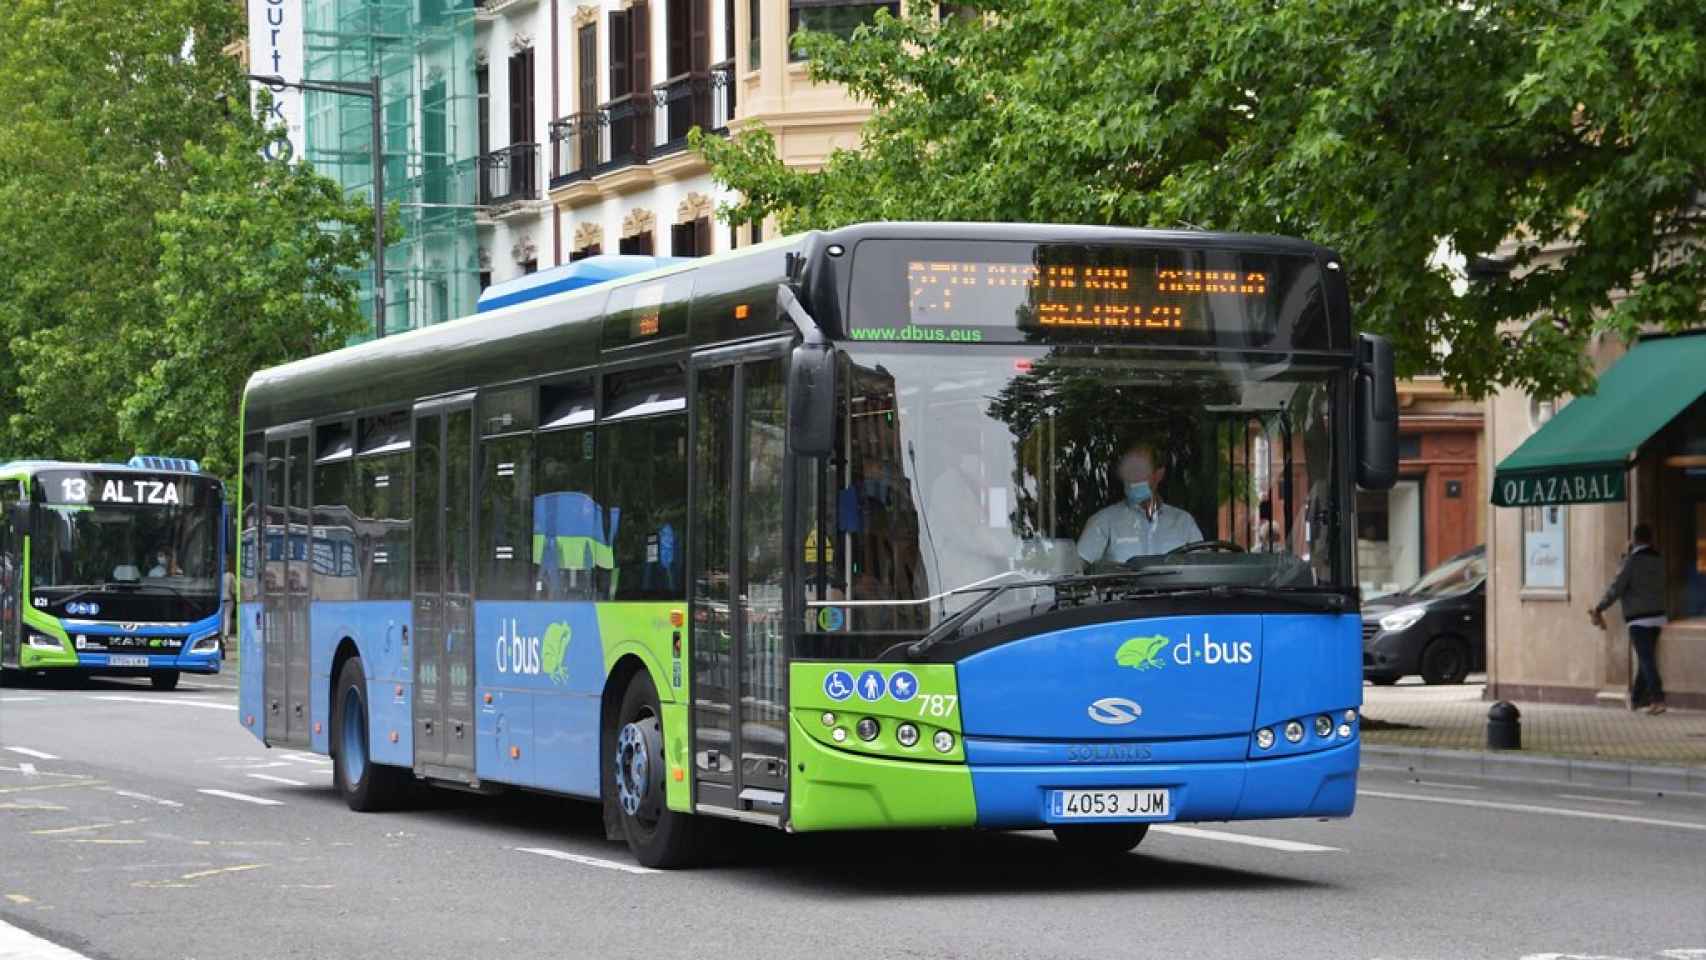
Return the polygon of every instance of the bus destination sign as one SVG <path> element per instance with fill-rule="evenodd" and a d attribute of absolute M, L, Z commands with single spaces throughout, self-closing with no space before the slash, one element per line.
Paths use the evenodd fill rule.
<path fill-rule="evenodd" d="M 129 472 L 79 471 L 52 471 L 41 473 L 39 480 L 42 499 L 51 504 L 134 506 L 183 506 L 194 501 L 192 478 L 180 476 L 138 474 Z"/>
<path fill-rule="evenodd" d="M 1021 263 L 954 260 L 912 260 L 906 265 L 912 323 L 924 325 L 981 326 L 1017 319 L 1020 327 L 1038 329 L 1090 329 L 1142 331 L 1178 331 L 1201 323 L 1209 313 L 1192 307 L 1209 298 L 1266 301 L 1271 280 L 1266 270 L 1200 269 L 1158 265 L 1145 270 L 1136 266 L 1082 262 Z"/>

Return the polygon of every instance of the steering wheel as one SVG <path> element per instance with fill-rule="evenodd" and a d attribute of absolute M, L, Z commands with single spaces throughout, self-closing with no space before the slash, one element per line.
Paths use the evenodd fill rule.
<path fill-rule="evenodd" d="M 1202 552 L 1247 553 L 1246 547 L 1231 541 L 1215 539 L 1208 539 L 1182 545 L 1167 552 L 1164 557 L 1179 556 Z"/>

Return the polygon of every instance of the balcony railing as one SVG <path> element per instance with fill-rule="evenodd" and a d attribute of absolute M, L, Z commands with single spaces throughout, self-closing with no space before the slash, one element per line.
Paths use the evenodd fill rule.
<path fill-rule="evenodd" d="M 538 163 L 539 145 L 535 143 L 513 145 L 484 155 L 479 160 L 479 204 L 487 206 L 498 206 L 539 199 Z"/>
<path fill-rule="evenodd" d="M 734 64 L 732 59 L 712 65 L 710 72 L 711 98 L 711 119 L 709 130 L 716 132 L 724 132 L 734 117 L 736 102 Z"/>
<path fill-rule="evenodd" d="M 714 133 L 724 133 L 734 113 L 735 97 L 733 61 L 727 61 L 714 65 L 709 72 L 683 74 L 653 88 L 649 94 L 628 94 L 601 105 L 597 110 L 562 117 L 551 124 L 552 186 L 557 186 L 685 150 L 688 133 L 695 125 Z"/>
<path fill-rule="evenodd" d="M 688 133 L 695 127 L 709 128 L 712 105 L 711 84 L 709 74 L 689 74 L 678 75 L 652 89 L 657 119 L 654 132 L 654 156 L 677 152 L 686 147 Z"/>

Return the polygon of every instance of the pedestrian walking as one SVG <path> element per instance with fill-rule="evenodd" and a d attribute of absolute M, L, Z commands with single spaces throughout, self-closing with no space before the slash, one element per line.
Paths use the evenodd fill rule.
<path fill-rule="evenodd" d="M 1590 621 L 1603 630 L 1607 626 L 1602 613 L 1614 603 L 1618 603 L 1637 659 L 1637 672 L 1631 698 L 1631 709 L 1646 709 L 1649 714 L 1657 715 L 1666 711 L 1664 694 L 1656 659 L 1656 647 L 1663 625 L 1668 621 L 1665 612 L 1665 572 L 1662 558 L 1652 544 L 1652 529 L 1643 522 L 1635 527 L 1632 542 L 1615 577 L 1600 600 L 1590 611 Z"/>

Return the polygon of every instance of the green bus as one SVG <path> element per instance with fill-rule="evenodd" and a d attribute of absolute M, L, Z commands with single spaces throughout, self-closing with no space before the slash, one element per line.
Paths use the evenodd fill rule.
<path fill-rule="evenodd" d="M 217 674 L 222 662 L 223 591 L 222 572 L 225 568 L 225 509 L 223 485 L 189 459 L 137 456 L 125 464 L 28 461 L 0 463 L 0 671 L 44 672 L 148 677 L 156 689 L 173 689 L 182 673 Z"/>

